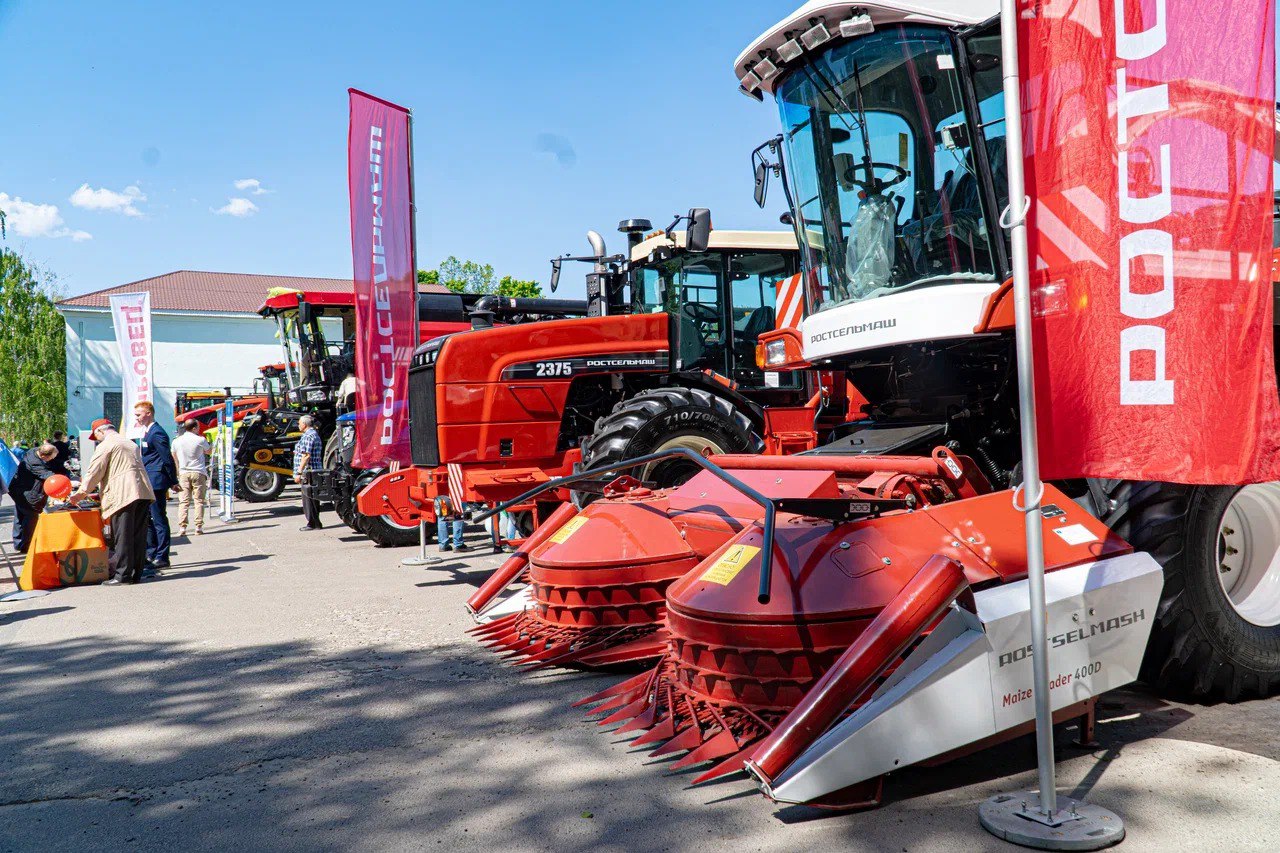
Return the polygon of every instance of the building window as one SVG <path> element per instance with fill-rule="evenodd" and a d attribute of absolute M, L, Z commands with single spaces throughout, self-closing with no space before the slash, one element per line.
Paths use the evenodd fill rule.
<path fill-rule="evenodd" d="M 121 421 L 122 411 L 122 392 L 118 391 L 109 391 L 103 393 L 103 412 L 102 417 L 110 420 L 112 424 L 118 427 L 122 427 Z"/>

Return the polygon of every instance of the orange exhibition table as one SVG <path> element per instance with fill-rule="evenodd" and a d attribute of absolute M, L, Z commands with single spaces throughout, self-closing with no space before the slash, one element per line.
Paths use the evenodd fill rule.
<path fill-rule="evenodd" d="M 100 583 L 108 578 L 107 553 L 100 511 L 96 508 L 39 514 L 19 583 L 21 590 L 52 589 L 68 585 Z"/>

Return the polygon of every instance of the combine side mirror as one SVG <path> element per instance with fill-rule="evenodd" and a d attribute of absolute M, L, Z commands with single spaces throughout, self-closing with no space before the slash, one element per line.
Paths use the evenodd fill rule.
<path fill-rule="evenodd" d="M 701 208 L 695 208 L 689 210 L 686 238 L 686 250 L 693 253 L 706 252 L 709 246 L 711 230 L 711 217 L 709 209 Z"/>
<path fill-rule="evenodd" d="M 759 208 L 763 209 L 766 204 L 770 169 L 767 163 L 762 160 L 758 160 L 755 165 L 754 172 L 754 198 L 755 202 Z"/>
<path fill-rule="evenodd" d="M 314 314 L 311 304 L 301 299 L 298 304 L 298 316 L 297 318 L 299 325 L 308 326 L 311 324 L 314 318 Z"/>
<path fill-rule="evenodd" d="M 552 271 L 549 288 L 552 293 L 555 293 L 558 287 L 561 270 L 561 262 L 559 258 L 551 260 Z"/>

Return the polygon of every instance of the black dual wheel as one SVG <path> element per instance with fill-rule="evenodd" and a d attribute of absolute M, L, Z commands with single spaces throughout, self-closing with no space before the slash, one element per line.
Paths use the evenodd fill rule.
<path fill-rule="evenodd" d="M 1151 553 L 1164 569 L 1165 582 L 1143 665 L 1143 678 L 1161 688 L 1186 696 L 1232 700 L 1268 695 L 1280 688 L 1280 484 L 1214 487 L 1104 480 L 1091 483 L 1096 499 L 1103 500 L 1100 517 L 1137 550 Z"/>

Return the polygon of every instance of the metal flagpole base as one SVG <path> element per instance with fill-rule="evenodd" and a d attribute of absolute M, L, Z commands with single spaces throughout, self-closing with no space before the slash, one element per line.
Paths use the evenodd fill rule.
<path fill-rule="evenodd" d="M 1039 792 L 1024 792 L 1013 794 L 1001 794 L 986 800 L 979 808 L 979 816 L 982 827 L 994 835 L 1017 845 L 1042 850 L 1067 851 L 1093 851 L 1116 845 L 1125 838 L 1123 820 L 1107 809 L 1059 795 L 1057 799 L 1058 811 L 1052 816 L 1041 813 Z"/>
<path fill-rule="evenodd" d="M 419 566 L 434 565 L 443 562 L 443 558 L 436 556 L 416 556 L 403 559 L 400 562 L 401 565 L 410 567 Z"/>
<path fill-rule="evenodd" d="M 421 520 L 419 524 L 419 532 L 420 548 L 418 556 L 406 558 L 401 560 L 401 565 L 409 567 L 418 567 L 438 564 L 443 562 L 443 558 L 436 556 L 431 556 L 427 554 L 427 525 L 425 520 Z"/>

